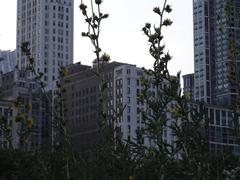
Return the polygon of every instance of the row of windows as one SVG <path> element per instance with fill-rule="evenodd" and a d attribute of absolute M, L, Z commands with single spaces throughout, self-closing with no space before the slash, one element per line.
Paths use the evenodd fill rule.
<path fill-rule="evenodd" d="M 9 108 L 6 108 L 0 107 L 0 117 L 3 116 L 12 116 L 12 110 L 9 110 Z"/>
<path fill-rule="evenodd" d="M 64 30 L 62 29 L 58 29 L 58 33 L 57 34 L 60 36 L 64 36 L 62 35 L 69 36 L 69 32 L 70 31 L 66 30 L 64 35 Z M 44 34 L 48 34 L 47 35 L 51 33 L 49 31 L 51 30 L 46 28 L 44 32 L 46 33 Z M 54 34 L 56 34 L 56 29 L 54 27 L 52 30 L 53 35 Z"/>
<path fill-rule="evenodd" d="M 74 119 L 71 119 L 70 123 L 74 126 L 72 127 L 75 128 L 75 126 L 83 125 L 84 124 L 88 124 L 92 122 L 92 120 L 95 120 L 97 116 L 96 113 L 95 113 L 88 115 L 80 116 Z"/>
<path fill-rule="evenodd" d="M 66 8 L 63 7 L 65 6 L 59 6 L 53 5 L 52 8 L 52 10 L 58 10 L 58 12 L 64 12 L 64 8 L 66 10 L 65 11 L 67 14 L 69 12 L 69 8 L 67 6 Z M 46 11 L 50 10 L 49 6 L 47 5 L 45 5 L 45 9 Z"/>
<path fill-rule="evenodd" d="M 57 46 L 57 50 L 59 51 L 64 51 L 64 49 L 67 53 L 69 49 L 68 46 L 65 46 L 65 50 L 64 47 L 62 44 L 58 44 Z M 49 50 L 50 49 L 49 44 L 45 44 L 44 47 L 45 50 Z M 56 50 L 56 44 L 53 43 L 52 46 L 53 50 L 55 50 Z M 54 51 L 52 53 L 53 57 L 56 57 L 56 52 Z"/>
<path fill-rule="evenodd" d="M 97 87 L 96 86 L 92 86 L 94 87 L 87 88 L 80 91 L 78 91 L 74 93 L 71 94 L 71 98 L 79 98 L 89 94 L 96 93 Z M 73 91 L 75 89 L 73 85 L 72 88 Z"/>
<path fill-rule="evenodd" d="M 62 28 L 65 27 L 67 30 L 69 28 L 69 24 L 67 23 L 63 23 L 65 22 L 58 21 L 57 24 L 57 26 L 61 28 L 62 26 Z M 47 27 L 50 26 L 50 25 L 49 21 L 45 20 L 47 21 L 44 21 L 44 25 Z M 52 24 L 54 26 L 56 26 L 56 21 L 53 21 Z M 64 25 L 64 24 L 65 24 L 66 25 Z"/>
<path fill-rule="evenodd" d="M 137 76 L 142 76 L 143 75 L 143 71 L 139 70 L 136 71 Z M 123 73 L 123 69 L 120 69 L 116 71 L 117 76 L 118 75 L 121 75 Z M 129 75 L 131 74 L 131 69 L 126 69 L 126 74 L 130 74 Z"/>

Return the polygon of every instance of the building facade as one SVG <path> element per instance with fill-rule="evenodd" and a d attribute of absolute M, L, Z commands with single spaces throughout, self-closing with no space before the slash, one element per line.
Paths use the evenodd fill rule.
<path fill-rule="evenodd" d="M 12 127 L 13 114 L 12 101 L 2 100 L 0 100 L 0 117 L 1 121 L 0 126 L 0 149 L 4 149 L 9 147 L 9 145 L 8 136 L 9 138 L 14 135 L 11 132 L 10 134 L 6 131 L 9 131 L 3 126 L 8 127 L 6 126 Z M 3 117 L 5 120 L 4 124 L 3 122 Z M 14 144 L 14 142 L 11 143 Z"/>
<path fill-rule="evenodd" d="M 151 78 L 145 72 L 143 68 L 140 68 L 130 64 L 127 64 L 116 67 L 114 71 L 114 87 L 115 91 L 114 98 L 114 107 L 116 112 L 119 113 L 123 108 L 122 116 L 118 119 L 116 125 L 120 128 L 122 135 L 122 140 L 127 141 L 135 142 L 137 137 L 138 130 L 145 128 L 145 124 L 143 116 L 144 111 L 148 117 L 154 117 L 153 110 L 149 108 L 147 103 L 141 102 L 140 96 L 144 90 L 145 86 L 141 83 L 141 79 L 144 77 L 148 79 Z M 163 130 L 162 137 L 165 142 L 174 146 L 174 142 L 175 138 L 170 128 L 172 122 L 170 113 L 166 112 L 166 123 Z M 154 141 L 149 135 L 150 134 L 145 134 L 142 140 L 144 145 L 149 146 L 155 146 Z M 152 94 L 157 94 L 156 89 L 152 83 L 147 90 L 148 95 L 150 93 L 154 96 L 156 96 Z M 161 83 L 161 88 L 166 88 L 168 85 L 168 81 L 164 80 Z M 148 121 L 148 119 L 145 120 Z"/>
<path fill-rule="evenodd" d="M 239 133 L 238 135 L 239 118 L 235 112 L 231 109 L 231 105 L 237 100 L 239 99 L 239 80 L 240 64 L 238 52 L 240 49 L 240 31 L 239 16 L 237 15 L 240 9 L 240 1 L 236 0 L 229 1 L 225 0 L 193 0 L 194 39 L 194 74 L 190 74 L 183 76 L 184 82 L 184 92 L 188 92 L 195 102 L 205 102 L 205 120 L 208 124 L 207 132 L 209 133 L 209 150 L 213 153 L 222 153 L 228 151 L 240 156 Z"/>
<path fill-rule="evenodd" d="M 143 75 L 145 71 L 133 65 L 126 64 L 115 68 L 114 73 L 114 90 L 115 88 L 113 103 L 117 113 L 121 113 L 120 112 L 125 106 L 125 108 L 122 112 L 122 116 L 118 118 L 117 123 L 117 127 L 118 125 L 121 129 L 123 139 L 126 140 L 132 141 L 136 136 L 136 130 L 141 128 L 142 126 L 141 110 L 145 107 L 144 104 L 141 103 L 139 99 L 139 94 L 141 93 L 142 89 L 140 81 L 140 79 Z M 108 114 L 112 114 L 112 112 L 108 112 Z"/>
<path fill-rule="evenodd" d="M 105 65 L 104 66 L 101 77 L 106 86 L 106 89 L 104 93 L 104 106 L 106 114 L 106 117 L 114 119 L 114 126 L 121 132 L 123 141 L 135 141 L 137 136 L 137 130 L 144 128 L 145 124 L 143 121 L 142 112 L 144 111 L 151 114 L 146 104 L 141 102 L 139 96 L 145 87 L 141 84 L 141 79 L 145 74 L 143 69 L 135 66 L 135 65 L 113 62 Z M 94 71 L 95 71 L 94 66 L 92 67 L 79 64 L 74 64 L 67 67 L 69 74 L 62 80 L 63 86 L 66 91 L 64 95 L 65 103 L 67 110 L 67 123 L 70 133 L 73 145 L 77 148 L 89 148 L 94 145 L 100 140 L 99 127 L 99 91 L 99 81 Z M 236 124 L 236 118 L 233 112 L 229 109 L 205 103 L 204 106 L 203 117 L 206 123 L 208 123 L 208 128 L 203 130 L 205 131 L 209 142 L 209 151 L 213 153 L 222 153 L 228 151 L 240 156 L 240 150 L 239 139 L 236 133 L 235 122 Z M 166 115 L 167 122 L 162 135 L 163 141 L 174 146 L 176 138 L 171 129 L 171 123 L 175 121 L 173 113 L 172 115 L 170 110 Z M 143 140 L 143 143 L 148 146 L 154 146 L 154 143 L 146 135 Z M 199 108 L 199 103 L 189 103 L 190 107 Z M 147 91 L 154 93 L 156 89 L 152 85 Z M 167 82 L 163 82 L 162 87 L 167 87 Z M 171 108 L 174 103 L 169 102 L 169 108 Z M 190 108 L 188 112 L 193 112 Z M 191 74 L 190 79 L 194 78 Z M 177 154 L 176 158 L 179 158 Z"/>
<path fill-rule="evenodd" d="M 226 106 L 230 105 L 239 95 L 239 77 L 240 64 L 238 52 L 240 49 L 240 26 L 238 13 L 240 9 L 240 2 L 237 0 L 230 1 L 222 0 L 193 0 L 194 38 L 194 96 L 196 101 L 203 101 L 208 103 Z"/>
<path fill-rule="evenodd" d="M 34 150 L 38 149 L 43 146 L 47 146 L 51 145 L 51 132 L 52 134 L 51 127 L 52 124 L 51 119 L 51 108 L 48 101 L 42 91 L 39 85 L 30 77 L 30 73 L 26 71 L 20 70 L 16 70 L 2 75 L 0 75 L 0 101 L 11 102 L 10 107 L 12 112 L 11 114 L 12 118 L 9 119 L 12 129 L 12 142 L 14 148 L 20 148 L 20 143 L 18 133 L 21 127 L 18 122 L 16 122 L 13 120 L 17 115 L 22 114 L 25 120 L 30 118 L 33 120 L 33 124 L 31 128 L 31 132 L 26 144 L 24 145 L 24 149 L 29 150 Z M 21 99 L 19 108 L 13 108 L 13 104 L 17 99 Z"/>
<path fill-rule="evenodd" d="M 96 72 L 96 66 L 94 63 L 93 66 L 94 67 L 78 64 L 69 65 L 67 68 L 69 73 L 69 75 L 62 80 L 63 86 L 66 91 L 64 95 L 65 103 L 67 111 L 68 123 L 68 127 L 70 131 L 72 142 L 76 148 L 88 148 L 96 144 L 100 140 L 99 133 L 99 100 L 99 82 L 98 78 L 94 72 Z M 102 75 L 103 80 L 107 82 L 107 88 L 104 94 L 104 101 L 108 104 L 107 111 L 113 113 L 114 104 L 113 106 L 114 90 L 113 85 L 114 81 L 113 76 L 114 72 L 114 68 L 122 64 L 123 63 L 113 62 L 112 63 L 106 64 L 102 70 L 103 74 Z"/>
<path fill-rule="evenodd" d="M 102 75 L 102 79 L 106 87 L 104 94 L 103 106 L 106 114 L 106 117 L 114 122 L 114 127 L 118 129 L 121 133 L 123 141 L 135 141 L 137 136 L 136 131 L 144 127 L 141 112 L 146 109 L 146 105 L 140 102 L 139 95 L 142 91 L 143 87 L 140 82 L 141 77 L 144 75 L 144 70 L 133 65 L 115 62 L 113 62 L 103 65 Z M 67 67 L 70 74 L 63 79 L 63 85 L 66 92 L 64 97 L 67 109 L 68 125 L 74 146 L 78 148 L 84 148 L 93 146 L 100 140 L 99 127 L 100 123 L 99 112 L 99 82 L 95 72 L 95 67 L 86 66 L 79 64 L 74 64 Z M 167 142 L 171 143 L 173 137 L 170 131 L 166 128 L 163 137 Z M 151 145 L 151 141 L 147 138 L 143 138 L 143 142 L 147 145 Z M 154 91 L 154 87 L 150 90 Z"/>
<path fill-rule="evenodd" d="M 18 0 L 17 3 L 17 64 L 20 69 L 26 68 L 28 64 L 26 57 L 21 50 L 21 46 L 23 42 L 28 42 L 31 50 L 31 53 L 34 59 L 34 64 L 37 72 L 41 72 L 44 73 L 43 80 L 47 86 L 47 89 L 51 89 L 54 88 L 54 83 L 57 78 L 58 80 L 58 70 L 60 66 L 65 66 L 73 63 L 73 4 L 73 0 Z"/>
<path fill-rule="evenodd" d="M 209 135 L 209 144 L 210 152 L 215 153 L 231 152 L 236 155 L 240 156 L 240 146 L 239 142 L 240 138 L 238 133 L 239 133 L 236 125 L 239 123 L 239 117 L 235 116 L 236 114 L 232 113 L 234 112 L 230 110 L 229 109 L 215 106 L 207 105 L 205 111 L 205 115 L 206 119 L 208 119 L 209 123 L 209 127 L 208 131 Z"/>
<path fill-rule="evenodd" d="M 16 51 L 1 51 L 0 49 L 0 73 L 3 74 L 13 71 L 16 65 Z"/>
<path fill-rule="evenodd" d="M 194 100 L 194 73 L 190 74 L 187 74 L 182 76 L 183 78 L 183 91 L 184 93 L 188 93 L 188 96 L 189 94 L 191 100 Z"/>

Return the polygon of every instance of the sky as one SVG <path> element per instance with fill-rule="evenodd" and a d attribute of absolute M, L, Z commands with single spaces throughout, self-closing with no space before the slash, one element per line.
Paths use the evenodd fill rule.
<path fill-rule="evenodd" d="M 109 18 L 103 21 L 101 29 L 100 44 L 102 50 L 111 56 L 112 61 L 119 61 L 136 65 L 139 67 L 151 68 L 154 61 L 148 51 L 149 45 L 146 37 L 141 30 L 145 23 L 149 22 L 153 24 L 158 22 L 158 16 L 152 11 L 153 7 L 159 6 L 161 7 L 163 0 L 103 0 L 102 8 L 103 13 L 109 14 Z M 173 21 L 173 25 L 164 29 L 163 33 L 166 49 L 173 57 L 169 64 L 170 73 L 174 75 L 180 70 L 182 75 L 193 72 L 193 39 L 192 0 L 168 0 L 168 3 L 172 6 L 173 12 L 166 16 Z M 0 50 L 13 50 L 16 46 L 16 18 L 17 0 L 0 0 Z M 94 59 L 93 48 L 89 39 L 82 37 L 81 33 L 87 30 L 87 25 L 78 7 L 81 1 L 82 0 L 75 0 L 74 7 L 74 62 L 79 62 L 90 65 L 93 59 Z M 90 0 L 85 0 L 86 4 Z"/>

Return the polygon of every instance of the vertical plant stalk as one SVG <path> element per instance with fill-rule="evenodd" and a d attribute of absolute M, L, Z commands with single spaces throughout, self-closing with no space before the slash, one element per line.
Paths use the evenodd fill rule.
<path fill-rule="evenodd" d="M 94 48 L 94 52 L 96 56 L 95 62 L 97 63 L 97 67 L 95 72 L 93 72 L 97 77 L 99 85 L 98 86 L 99 96 L 98 100 L 99 104 L 99 111 L 100 119 L 101 126 L 105 128 L 107 127 L 109 123 L 106 118 L 107 114 L 106 113 L 106 109 L 104 108 L 105 104 L 104 105 L 105 101 L 104 94 L 106 88 L 106 84 L 103 80 L 103 74 L 102 70 L 104 69 L 104 63 L 110 60 L 110 56 L 105 53 L 101 55 L 102 50 L 101 50 L 99 42 L 100 33 L 100 29 L 102 20 L 108 18 L 108 14 L 103 14 L 101 11 L 101 6 L 100 8 L 102 1 L 100 0 L 95 0 L 95 4 L 97 8 L 97 12 L 96 14 L 94 9 L 95 7 L 93 1 L 91 0 L 90 2 L 90 6 L 91 16 L 88 15 L 87 10 L 87 6 L 81 0 L 81 3 L 79 7 L 82 12 L 83 16 L 85 17 L 85 21 L 88 25 L 88 31 L 86 32 L 82 32 L 82 36 L 85 37 L 89 38 Z"/>

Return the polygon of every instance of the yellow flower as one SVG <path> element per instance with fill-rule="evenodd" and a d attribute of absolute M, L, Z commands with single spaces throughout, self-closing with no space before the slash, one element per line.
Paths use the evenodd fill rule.
<path fill-rule="evenodd" d="M 134 179 L 133 176 L 129 176 L 128 179 L 129 180 L 133 180 Z"/>
<path fill-rule="evenodd" d="M 14 120 L 14 122 L 19 122 L 23 120 L 24 119 L 24 115 L 21 113 L 19 114 L 13 118 Z"/>
<path fill-rule="evenodd" d="M 32 112 L 32 104 L 30 102 L 27 107 L 28 112 Z"/>
<path fill-rule="evenodd" d="M 150 149 L 148 153 L 149 155 L 150 156 L 155 157 L 156 153 L 155 151 L 151 149 L 151 151 Z"/>
<path fill-rule="evenodd" d="M 145 97 L 144 96 L 144 94 L 142 93 L 138 93 L 138 96 L 141 98 Z"/>
<path fill-rule="evenodd" d="M 20 99 L 18 97 L 17 99 L 13 101 L 12 106 L 13 108 L 18 109 L 20 105 Z"/>
<path fill-rule="evenodd" d="M 199 124 L 200 128 L 204 128 L 205 126 L 205 122 L 206 121 L 203 120 L 199 121 Z"/>
<path fill-rule="evenodd" d="M 146 81 L 143 76 L 142 78 L 141 76 L 140 80 L 140 84 L 143 85 L 147 82 Z"/>
<path fill-rule="evenodd" d="M 27 121 L 27 125 L 31 127 L 33 124 L 33 119 L 32 118 L 28 118 Z"/>
<path fill-rule="evenodd" d="M 177 117 L 182 117 L 183 115 L 181 109 L 181 108 L 178 104 L 174 106 L 172 110 L 172 113 Z"/>
<path fill-rule="evenodd" d="M 62 71 L 63 75 L 63 77 L 67 76 L 69 73 L 68 69 L 64 67 Z"/>
<path fill-rule="evenodd" d="M 190 100 L 190 93 L 189 92 L 185 92 L 184 94 L 184 98 L 187 100 Z"/>

